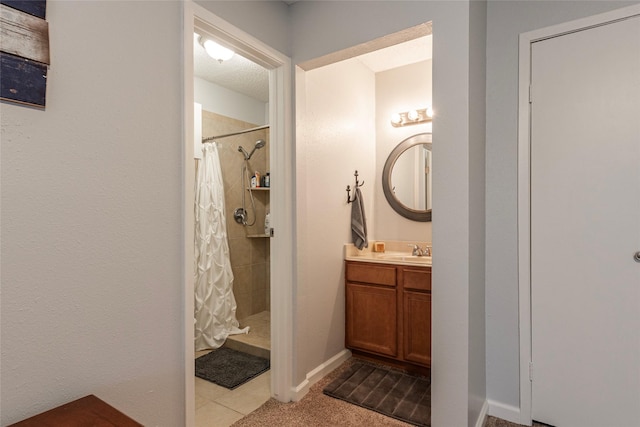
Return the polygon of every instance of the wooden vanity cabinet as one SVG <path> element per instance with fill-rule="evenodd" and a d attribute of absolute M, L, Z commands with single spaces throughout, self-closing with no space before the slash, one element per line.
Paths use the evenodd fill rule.
<path fill-rule="evenodd" d="M 426 267 L 346 261 L 346 347 L 355 352 L 373 356 L 397 363 L 430 367 L 431 355 L 431 267 Z"/>
<path fill-rule="evenodd" d="M 431 360 L 431 268 L 399 266 L 402 285 L 403 303 L 403 356 L 404 360 L 426 366 L 430 366 Z"/>
<path fill-rule="evenodd" d="M 355 263 L 347 263 L 346 274 L 346 346 L 386 356 L 397 357 L 398 353 L 397 330 L 397 308 L 396 267 L 378 264 Z"/>

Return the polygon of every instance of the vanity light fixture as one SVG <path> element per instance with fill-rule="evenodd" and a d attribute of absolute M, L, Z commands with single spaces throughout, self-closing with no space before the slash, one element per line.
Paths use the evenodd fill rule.
<path fill-rule="evenodd" d="M 430 122 L 432 121 L 433 111 L 431 107 L 426 108 L 422 109 L 411 110 L 407 112 L 396 113 L 392 115 L 391 120 L 391 124 L 395 127 L 399 127 Z"/>
<path fill-rule="evenodd" d="M 221 63 L 232 58 L 234 54 L 234 51 L 223 46 L 210 39 L 200 35 L 199 44 L 203 47 L 209 56 L 214 59 Z"/>

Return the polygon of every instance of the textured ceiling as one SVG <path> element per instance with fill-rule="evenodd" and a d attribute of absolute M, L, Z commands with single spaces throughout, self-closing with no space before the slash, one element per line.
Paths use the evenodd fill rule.
<path fill-rule="evenodd" d="M 430 59 L 432 58 L 432 36 L 429 35 L 385 48 L 373 51 L 359 56 L 356 58 L 371 70 L 376 73 Z"/>
<path fill-rule="evenodd" d="M 266 103 L 269 99 L 268 71 L 264 68 L 241 56 L 236 54 L 229 60 L 220 63 L 207 55 L 203 47 L 194 39 L 194 75 L 198 77 L 226 88 Z"/>
<path fill-rule="evenodd" d="M 266 103 L 269 98 L 269 75 L 266 69 L 239 55 L 234 55 L 230 60 L 219 63 L 207 55 L 203 48 L 196 40 L 194 44 L 194 72 L 195 76 Z M 375 73 L 430 59 L 432 55 L 432 36 L 429 35 L 381 49 L 355 57 Z"/>

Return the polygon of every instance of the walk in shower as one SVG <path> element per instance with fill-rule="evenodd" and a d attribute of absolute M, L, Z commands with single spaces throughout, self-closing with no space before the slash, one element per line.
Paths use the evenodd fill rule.
<path fill-rule="evenodd" d="M 231 264 L 234 277 L 233 290 L 237 305 L 236 316 L 242 328 L 250 326 L 249 334 L 232 335 L 227 339 L 226 346 L 264 357 L 269 357 L 270 341 L 270 252 L 269 239 L 264 229 L 265 217 L 269 210 L 270 187 L 251 188 L 250 178 L 256 171 L 263 175 L 269 172 L 269 129 L 265 128 L 255 131 L 216 139 L 222 172 L 225 196 L 225 212 Z M 202 115 L 202 134 L 204 138 L 216 135 L 225 135 L 258 127 L 257 125 L 203 110 Z M 234 214 L 241 211 L 244 216 L 240 221 L 234 220 Z"/>

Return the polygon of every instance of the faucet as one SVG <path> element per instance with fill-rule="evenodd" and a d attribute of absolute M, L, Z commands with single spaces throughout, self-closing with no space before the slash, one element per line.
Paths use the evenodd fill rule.
<path fill-rule="evenodd" d="M 421 249 L 418 245 L 414 244 L 413 245 L 409 244 L 408 246 L 412 247 L 412 255 L 415 256 L 431 256 L 432 252 L 431 247 L 429 246 L 425 246 L 425 248 Z"/>

